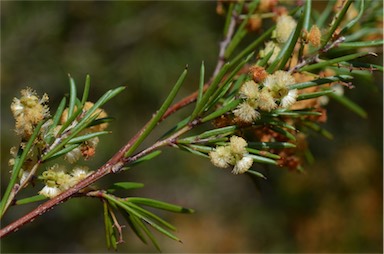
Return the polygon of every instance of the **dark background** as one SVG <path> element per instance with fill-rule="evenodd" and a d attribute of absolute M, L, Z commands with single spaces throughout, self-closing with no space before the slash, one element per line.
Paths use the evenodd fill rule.
<path fill-rule="evenodd" d="M 145 183 L 145 188 L 127 194 L 155 198 L 193 208 L 198 212 L 190 216 L 159 213 L 178 227 L 177 235 L 184 241 L 182 245 L 156 233 L 163 252 L 382 252 L 383 226 L 382 213 L 382 75 L 374 73 L 373 82 L 355 82 L 356 89 L 346 91 L 347 95 L 359 103 L 368 113 L 368 119 L 362 119 L 332 101 L 329 106 L 329 121 L 325 126 L 336 136 L 331 142 L 317 135 L 310 139 L 311 148 L 317 160 L 313 165 L 307 165 L 307 174 L 299 174 L 274 167 L 267 172 L 268 180 L 260 182 L 257 188 L 248 176 L 235 176 L 226 171 L 213 167 L 209 161 L 183 152 L 166 149 L 161 156 L 128 172 L 108 177 L 99 183 L 102 187 L 112 181 L 137 181 Z M 14 97 L 19 97 L 19 91 L 26 86 L 34 87 L 41 96 L 44 92 L 49 94 L 53 113 L 64 93 L 68 93 L 68 72 L 77 82 L 80 94 L 86 74 L 91 74 L 91 98 L 94 102 L 107 90 L 122 85 L 127 86 L 126 90 L 104 107 L 108 114 L 117 119 L 110 125 L 111 135 L 101 138 L 96 157 L 87 163 L 94 170 L 109 158 L 145 123 L 160 105 L 185 66 L 189 64 L 189 74 L 178 98 L 188 94 L 196 89 L 200 64 L 204 59 L 207 74 L 211 74 L 216 62 L 224 19 L 215 14 L 216 2 L 21 2 L 1 1 L 1 173 L 3 190 L 9 178 L 9 148 L 20 142 L 13 131 L 14 123 L 9 107 Z M 106 252 L 101 202 L 88 199 L 72 199 L 2 240 L 2 252 Z M 155 252 L 154 247 L 142 244 L 129 228 L 125 228 L 124 243 L 119 246 L 120 252 Z M 11 208 L 2 223 L 2 227 L 29 211 L 33 206 Z M 172 117 L 148 140 L 147 144 L 189 113 L 185 110 Z M 37 187 L 24 195 L 34 195 L 41 186 Z M 374 61 L 382 62 L 380 57 Z"/>

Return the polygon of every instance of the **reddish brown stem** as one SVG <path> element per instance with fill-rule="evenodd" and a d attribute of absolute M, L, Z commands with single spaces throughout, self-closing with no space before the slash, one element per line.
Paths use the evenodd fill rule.
<path fill-rule="evenodd" d="M 17 230 L 22 226 L 33 221 L 37 217 L 52 209 L 55 206 L 65 201 L 86 187 L 92 184 L 103 177 L 108 174 L 117 172 L 123 167 L 127 160 L 124 155 L 129 149 L 136 141 L 143 131 L 147 128 L 148 122 L 140 131 L 135 134 L 127 144 L 123 147 L 106 163 L 101 167 L 94 173 L 85 179 L 66 191 L 42 204 L 32 211 L 0 230 L 0 238 L 1 238 Z M 198 93 L 195 92 L 190 95 L 186 97 L 178 102 L 174 104 L 169 108 L 161 119 L 161 121 L 165 119 L 185 106 L 195 101 Z M 206 83 L 205 88 L 209 85 Z"/>
<path fill-rule="evenodd" d="M 51 209 L 55 206 L 65 201 L 86 187 L 92 184 L 103 177 L 108 174 L 117 172 L 129 161 L 133 161 L 132 158 L 125 158 L 125 154 L 129 149 L 137 140 L 147 127 L 150 121 L 142 128 L 142 129 L 133 136 L 129 142 L 124 146 L 106 163 L 94 173 L 66 191 L 42 204 L 32 211 L 0 230 L 0 238 L 1 238 L 17 230 L 22 226 L 33 221 L 36 217 L 40 216 Z M 225 61 L 224 56 L 225 50 L 229 43 L 234 32 L 235 24 L 235 18 L 232 17 L 231 25 L 226 37 L 220 45 L 219 59 L 214 72 L 211 78 L 204 86 L 204 91 L 206 90 L 211 82 L 223 65 Z M 173 105 L 168 109 L 160 120 L 159 123 L 180 109 L 191 103 L 196 101 L 198 94 L 198 90 Z M 138 154 L 135 158 L 139 158 Z"/>

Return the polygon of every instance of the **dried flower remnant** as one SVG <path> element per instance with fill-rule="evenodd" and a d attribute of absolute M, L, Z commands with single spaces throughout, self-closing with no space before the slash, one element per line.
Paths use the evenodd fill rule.
<path fill-rule="evenodd" d="M 259 31 L 262 26 L 262 19 L 259 14 L 254 14 L 249 18 L 247 26 L 249 30 L 255 32 L 255 31 Z"/>
<path fill-rule="evenodd" d="M 307 36 L 307 39 L 310 44 L 315 47 L 319 47 L 321 42 L 321 32 L 319 28 L 315 25 L 313 25 L 310 30 Z"/>
<path fill-rule="evenodd" d="M 268 75 L 268 74 L 264 67 L 259 66 L 255 65 L 249 68 L 249 73 L 254 81 L 257 83 L 264 81 L 264 80 Z"/>
<path fill-rule="evenodd" d="M 258 6 L 258 9 L 261 13 L 268 12 L 272 11 L 274 9 L 278 2 L 278 0 L 260 0 L 260 2 Z"/>
<path fill-rule="evenodd" d="M 25 89 L 21 90 L 21 99 L 14 98 L 11 106 L 11 110 L 14 117 L 16 121 L 16 133 L 26 139 L 28 139 L 32 134 L 36 125 L 41 121 L 49 116 L 49 109 L 46 104 L 49 98 L 45 93 L 41 99 L 37 96 L 36 92 L 30 88 Z"/>

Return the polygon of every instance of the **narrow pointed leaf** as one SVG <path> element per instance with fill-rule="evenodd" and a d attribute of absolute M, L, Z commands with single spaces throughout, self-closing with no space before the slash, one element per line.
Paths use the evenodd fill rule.
<path fill-rule="evenodd" d="M 205 117 L 200 121 L 203 123 L 204 123 L 208 121 L 212 120 L 235 108 L 240 102 L 241 100 L 237 99 L 239 100 L 235 100 L 224 106 L 215 111 L 209 115 Z"/>
<path fill-rule="evenodd" d="M 278 133 L 279 133 L 289 139 L 295 141 L 296 139 L 294 135 L 286 130 L 281 128 L 277 126 L 271 126 L 271 129 Z"/>
<path fill-rule="evenodd" d="M 144 184 L 135 182 L 118 182 L 114 184 L 108 188 L 108 192 L 112 192 L 119 189 L 126 190 L 136 189 L 144 187 Z"/>
<path fill-rule="evenodd" d="M 88 98 L 90 87 L 90 75 L 87 75 L 86 78 L 83 94 L 81 102 L 82 105 L 84 105 Z"/>
<path fill-rule="evenodd" d="M 3 216 L 12 190 L 15 185 L 17 180 L 20 173 L 21 168 L 27 157 L 28 152 L 30 151 L 39 132 L 42 126 L 45 122 L 46 121 L 41 121 L 35 128 L 35 129 L 33 133 L 27 143 L 24 149 L 19 149 L 18 155 L 17 156 L 15 160 L 15 163 L 12 170 L 11 178 L 2 198 L 0 205 L 0 217 L 2 217 Z"/>
<path fill-rule="evenodd" d="M 260 149 L 280 149 L 291 148 L 295 148 L 296 146 L 297 145 L 287 142 L 248 142 L 248 146 L 253 148 Z"/>
<path fill-rule="evenodd" d="M 304 122 L 303 124 L 307 127 L 320 134 L 326 138 L 330 140 L 334 139 L 333 138 L 333 135 L 327 130 L 323 128 L 319 125 L 313 122 Z"/>
<path fill-rule="evenodd" d="M 268 158 L 276 160 L 281 158 L 279 157 L 281 156 L 265 151 L 261 151 L 256 149 L 250 148 L 249 147 L 246 149 L 249 153 L 253 154 Z"/>
<path fill-rule="evenodd" d="M 48 133 L 54 132 L 53 131 L 56 126 L 57 126 L 60 121 L 61 117 L 66 105 L 66 98 L 64 97 L 61 101 L 57 109 L 55 114 L 52 119 L 52 123 L 50 127 L 49 128 Z M 52 135 L 49 135 L 47 139 L 46 140 L 47 143 L 50 144 L 53 137 Z"/>
<path fill-rule="evenodd" d="M 74 111 L 76 99 L 77 97 L 77 91 L 74 79 L 69 75 L 70 87 L 70 97 L 68 109 L 68 117 L 69 119 L 72 115 Z"/>
<path fill-rule="evenodd" d="M 48 197 L 41 195 L 37 195 L 30 197 L 17 200 L 15 203 L 17 205 L 22 205 L 26 204 L 40 201 L 48 199 L 46 198 Z"/>
<path fill-rule="evenodd" d="M 358 115 L 363 118 L 367 118 L 367 113 L 365 110 L 345 96 L 341 96 L 334 93 L 333 93 L 329 95 L 328 96 L 341 104 L 350 110 Z"/>
<path fill-rule="evenodd" d="M 202 98 L 204 89 L 204 81 L 205 71 L 204 60 L 201 65 L 200 72 L 200 77 L 199 84 L 198 95 L 197 99 L 196 104 L 199 104 Z"/>
<path fill-rule="evenodd" d="M 136 165 L 143 162 L 150 160 L 160 155 L 162 152 L 161 150 L 158 150 L 154 151 L 144 156 L 133 162 L 129 164 L 131 166 Z"/>
<path fill-rule="evenodd" d="M 144 205 L 160 209 L 172 212 L 183 213 L 192 213 L 195 211 L 192 209 L 186 208 L 176 205 L 168 203 L 161 201 L 156 200 L 147 198 L 132 197 L 127 199 L 132 203 Z"/>
<path fill-rule="evenodd" d="M 108 131 L 99 131 L 101 132 L 96 132 L 87 134 L 80 136 L 72 138 L 68 143 L 69 144 L 74 144 L 81 143 L 93 138 L 108 134 L 110 134 L 110 132 Z"/>
<path fill-rule="evenodd" d="M 170 230 L 175 231 L 176 229 L 174 226 L 169 223 L 158 216 L 139 206 L 131 202 L 127 202 L 127 204 L 140 213 L 144 216 L 148 218 L 156 223 L 161 225 L 169 229 Z"/>
<path fill-rule="evenodd" d="M 275 25 L 273 26 L 259 36 L 255 41 L 250 44 L 242 51 L 238 54 L 235 55 L 237 56 L 232 59 L 234 60 L 230 60 L 234 63 L 236 63 L 246 56 L 250 54 L 252 52 L 263 42 L 265 42 L 266 38 L 268 38 L 272 33 L 276 26 Z"/>
<path fill-rule="evenodd" d="M 342 81 L 345 82 L 349 80 L 353 79 L 353 76 L 347 75 L 336 75 L 338 76 L 334 76 L 322 78 L 310 81 L 294 84 L 289 87 L 291 89 L 301 89 L 317 86 L 334 82 L 338 81 Z"/>
<path fill-rule="evenodd" d="M 252 158 L 254 162 L 263 163 L 261 164 L 266 164 L 277 165 L 277 162 L 275 160 L 261 156 L 256 155 L 252 154 L 248 154 L 247 156 Z"/>
<path fill-rule="evenodd" d="M 139 224 L 144 232 L 146 234 L 153 244 L 158 251 L 161 252 L 161 250 L 159 245 L 156 239 L 152 233 L 142 221 L 138 219 L 137 222 L 137 224 Z"/>
<path fill-rule="evenodd" d="M 248 170 L 247 173 L 251 174 L 264 179 L 268 179 L 261 173 L 253 170 Z"/>
<path fill-rule="evenodd" d="M 351 20 L 347 21 L 345 27 L 341 30 L 340 34 L 344 34 L 356 24 L 361 18 L 364 12 L 365 1 L 364 0 L 360 0 L 360 10 L 357 16 Z"/>
<path fill-rule="evenodd" d="M 231 66 L 229 63 L 226 63 L 221 69 L 208 88 L 203 95 L 199 103 L 200 104 L 196 104 L 195 108 L 191 115 L 190 120 L 191 121 L 192 121 L 199 115 L 206 105 L 206 104 L 211 96 L 215 91 L 220 82 Z"/>
<path fill-rule="evenodd" d="M 325 33 L 324 38 L 322 41 L 321 48 L 322 48 L 329 42 L 332 37 L 333 34 L 339 26 L 341 22 L 342 22 L 345 15 L 346 14 L 349 7 L 352 3 L 353 2 L 352 0 L 348 0 L 344 5 L 341 11 L 339 12 L 337 12 L 337 16 L 335 16 L 332 24 L 330 28 L 326 34 Z"/>
<path fill-rule="evenodd" d="M 118 208 L 120 212 L 126 220 L 133 231 L 138 238 L 145 244 L 147 244 L 147 240 L 146 240 L 145 236 L 142 231 L 144 231 L 144 225 L 140 219 L 133 215 L 128 213 L 123 209 L 120 207 Z"/>
<path fill-rule="evenodd" d="M 64 147 L 64 148 L 60 150 L 56 153 L 51 155 L 44 160 L 45 162 L 48 161 L 55 159 L 64 155 L 76 148 L 79 147 L 80 144 L 70 144 L 72 145 L 68 145 Z"/>
<path fill-rule="evenodd" d="M 200 156 L 205 158 L 209 158 L 208 157 L 206 154 L 191 148 L 189 146 L 183 145 L 178 145 L 178 147 L 182 150 L 188 151 L 189 152 L 195 155 Z"/>
<path fill-rule="evenodd" d="M 366 47 L 370 47 L 381 46 L 384 44 L 384 40 L 375 40 L 373 41 L 367 41 L 351 42 L 347 42 L 341 43 L 338 47 L 338 49 L 353 49 Z"/>
<path fill-rule="evenodd" d="M 125 154 L 125 158 L 126 157 L 130 156 L 151 132 L 155 127 L 171 104 L 185 80 L 187 73 L 187 68 L 185 68 L 183 72 L 172 89 L 168 96 L 160 108 L 148 124 L 146 129 L 143 132 L 138 138 L 135 143 L 131 146 Z"/>
<path fill-rule="evenodd" d="M 334 93 L 335 92 L 331 89 L 326 89 L 328 90 L 325 90 L 318 92 L 309 93 L 301 94 L 297 97 L 297 101 L 310 99 L 315 98 L 322 96 L 327 95 Z"/>
<path fill-rule="evenodd" d="M 321 13 L 321 14 L 316 20 L 316 25 L 319 27 L 323 27 L 325 22 L 326 22 L 332 12 L 333 7 L 335 3 L 334 1 L 328 1 L 328 2 L 325 8 Z"/>

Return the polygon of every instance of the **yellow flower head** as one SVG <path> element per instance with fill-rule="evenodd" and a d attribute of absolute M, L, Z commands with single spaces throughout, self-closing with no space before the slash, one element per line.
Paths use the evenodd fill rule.
<path fill-rule="evenodd" d="M 241 121 L 246 123 L 250 123 L 259 118 L 260 117 L 260 113 L 253 108 L 248 102 L 244 102 L 240 104 L 239 104 L 235 110 L 233 110 L 234 115 Z"/>
<path fill-rule="evenodd" d="M 287 15 L 283 15 L 277 18 L 276 30 L 276 38 L 277 42 L 281 43 L 285 43 L 288 39 L 289 37 L 296 27 L 297 23 L 296 22 L 291 16 Z"/>
<path fill-rule="evenodd" d="M 248 99 L 257 99 L 258 97 L 259 92 L 258 89 L 258 85 L 252 80 L 246 82 L 241 86 L 240 91 L 239 90 L 241 96 Z"/>
<path fill-rule="evenodd" d="M 287 108 L 296 102 L 297 94 L 297 89 L 289 89 L 289 86 L 295 83 L 295 79 L 288 72 L 282 71 L 276 71 L 274 74 L 270 75 L 266 78 L 264 82 L 264 86 L 263 90 L 266 89 L 274 99 L 280 101 L 280 107 Z"/>
<path fill-rule="evenodd" d="M 44 94 L 40 100 L 36 93 L 36 92 L 30 88 L 25 89 L 21 90 L 21 99 L 14 98 L 11 106 L 11 110 L 16 121 L 16 133 L 21 136 L 27 138 L 31 136 L 33 132 L 35 126 L 41 121 L 49 116 L 49 109 L 47 105 L 45 105 L 48 101 L 48 95 Z"/>
<path fill-rule="evenodd" d="M 224 146 L 219 146 L 213 151 L 209 153 L 210 158 L 212 163 L 216 166 L 222 168 L 226 168 L 231 165 L 235 167 L 230 171 L 234 174 L 240 174 L 244 173 L 251 167 L 253 163 L 253 159 L 249 155 L 246 150 L 247 142 L 243 138 L 235 136 L 230 137 L 230 143 Z"/>

